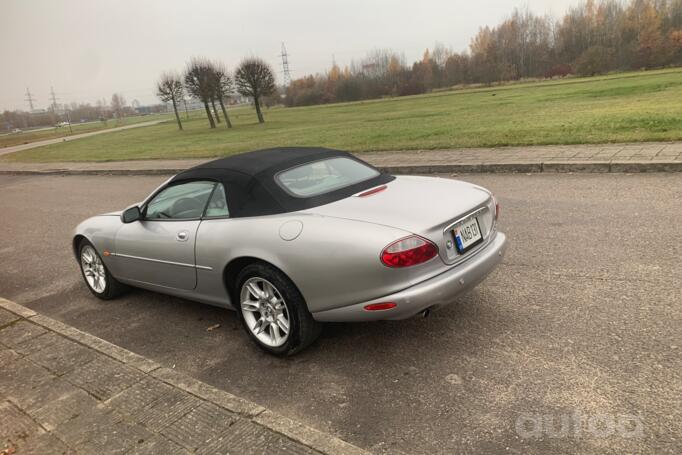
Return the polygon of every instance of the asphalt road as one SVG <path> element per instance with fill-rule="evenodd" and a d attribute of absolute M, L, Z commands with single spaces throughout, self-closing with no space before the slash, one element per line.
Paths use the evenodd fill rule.
<path fill-rule="evenodd" d="M 296 357 L 282 360 L 265 355 L 250 343 L 232 312 L 138 290 L 108 304 L 92 298 L 82 282 L 70 248 L 70 233 L 77 222 L 92 214 L 118 209 L 141 198 L 162 181 L 163 177 L 118 177 L 0 176 L 0 295 L 230 391 L 378 453 L 553 453 L 580 452 L 681 453 L 682 447 L 682 174 L 616 175 L 520 175 L 467 175 L 462 178 L 491 188 L 502 202 L 501 229 L 509 235 L 510 247 L 504 263 L 479 287 L 431 317 L 398 322 L 327 325 L 318 343 Z M 220 329 L 205 330 L 216 323 Z"/>

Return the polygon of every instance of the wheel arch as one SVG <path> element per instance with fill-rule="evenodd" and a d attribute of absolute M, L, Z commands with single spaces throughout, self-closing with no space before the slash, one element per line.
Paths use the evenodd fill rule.
<path fill-rule="evenodd" d="M 242 270 L 247 266 L 253 264 L 262 264 L 273 268 L 284 275 L 293 285 L 305 301 L 305 297 L 296 283 L 286 272 L 276 265 L 266 260 L 253 256 L 242 256 L 233 259 L 226 265 L 223 271 L 223 278 L 226 288 L 235 302 L 237 298 L 236 279 L 240 272 Z"/>
<path fill-rule="evenodd" d="M 76 234 L 73 239 L 72 241 L 72 245 L 74 256 L 75 256 L 77 260 L 79 256 L 79 247 L 81 243 L 84 239 L 89 241 L 85 235 L 80 234 Z"/>

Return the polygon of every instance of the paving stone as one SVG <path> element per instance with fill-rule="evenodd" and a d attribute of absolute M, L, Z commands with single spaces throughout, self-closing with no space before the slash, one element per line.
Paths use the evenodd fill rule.
<path fill-rule="evenodd" d="M 158 363 L 99 338 L 58 321 L 43 315 L 36 315 L 30 319 L 32 321 L 70 339 L 78 342 L 103 354 L 140 370 L 146 373 L 154 370 L 160 367 Z"/>
<path fill-rule="evenodd" d="M 18 316 L 11 312 L 3 309 L 0 309 L 0 327 L 2 327 L 6 325 L 19 319 L 19 316 Z"/>
<path fill-rule="evenodd" d="M 39 351 L 65 338 L 53 332 L 48 331 L 48 332 L 42 334 L 22 343 L 14 348 L 18 352 L 24 355 L 28 355 Z"/>
<path fill-rule="evenodd" d="M 230 427 L 237 419 L 235 415 L 211 403 L 205 402 L 165 428 L 161 430 L 162 434 L 174 442 L 192 451 L 194 451 L 206 445 L 216 443 L 228 432 Z"/>
<path fill-rule="evenodd" d="M 80 452 L 101 455 L 113 455 L 126 453 L 132 448 L 142 444 L 147 440 L 152 438 L 152 434 L 141 427 L 122 422 L 118 422 L 111 425 L 101 431 L 96 432 L 86 441 L 76 446 L 76 449 Z"/>
<path fill-rule="evenodd" d="M 81 414 L 57 426 L 52 432 L 56 436 L 70 447 L 75 447 L 94 439 L 98 433 L 106 432 L 108 428 L 114 426 L 122 421 L 121 417 L 107 409 L 99 407 L 89 407 Z"/>
<path fill-rule="evenodd" d="M 99 354 L 94 360 L 68 373 L 64 376 L 68 381 L 84 389 L 97 398 L 104 401 L 110 398 L 145 378 L 144 374 L 119 362 Z"/>
<path fill-rule="evenodd" d="M 74 389 L 70 392 L 62 395 L 54 401 L 46 402 L 40 407 L 34 409 L 29 412 L 32 418 L 47 430 L 52 431 L 58 426 L 85 413 L 89 410 L 97 407 L 99 402 L 83 390 L 70 386 Z"/>
<path fill-rule="evenodd" d="M 162 397 L 171 393 L 176 389 L 157 380 L 150 378 L 144 378 L 138 383 L 107 400 L 106 404 L 120 412 L 130 415 L 132 415 L 149 406 Z"/>
<path fill-rule="evenodd" d="M 34 353 L 29 355 L 27 358 L 43 366 L 58 375 L 62 375 L 86 364 L 98 357 L 96 352 L 78 344 L 65 338 L 61 337 L 53 343 Z"/>
<path fill-rule="evenodd" d="M 242 454 L 314 454 L 319 453 L 301 443 L 296 442 L 299 438 L 239 416 L 262 414 L 265 409 L 244 400 L 213 388 L 192 378 L 169 373 L 146 359 L 112 345 L 119 361 L 60 334 L 28 321 L 10 319 L 0 330 L 0 398 L 0 418 L 0 442 L 11 444 L 18 454 L 54 454 L 79 453 L 105 455 L 110 454 L 180 454 L 200 451 L 205 454 L 237 453 Z M 137 368 L 151 370 L 149 377 Z M 75 330 L 68 327 L 59 327 L 55 325 L 59 330 Z M 0 307 L 0 319 L 7 316 Z"/>
<path fill-rule="evenodd" d="M 191 454 L 180 446 L 160 435 L 155 435 L 150 440 L 146 441 L 142 444 L 135 447 L 128 453 L 131 455 L 177 455 Z"/>
<path fill-rule="evenodd" d="M 23 320 L 21 320 L 0 330 L 0 343 L 10 347 L 14 347 L 30 339 L 46 332 L 46 329 L 30 322 Z"/>
<path fill-rule="evenodd" d="M 42 407 L 46 404 L 70 394 L 77 390 L 73 385 L 56 377 L 51 377 L 43 381 L 41 381 L 31 388 L 23 390 L 20 394 L 14 394 L 9 397 L 11 401 L 31 416 L 32 412 Z"/>
<path fill-rule="evenodd" d="M 283 436 L 245 419 L 241 419 L 229 428 L 228 432 L 209 444 L 199 449 L 196 454 L 207 455 L 214 455 L 230 453 L 245 455 L 267 454 L 271 453 L 297 455 L 311 455 L 320 453 L 295 442 Z"/>
<path fill-rule="evenodd" d="M 135 418 L 140 424 L 154 431 L 159 431 L 175 422 L 183 416 L 202 405 L 203 401 L 197 398 L 179 391 L 164 397 L 156 402 L 151 406 L 136 415 Z"/>
<path fill-rule="evenodd" d="M 36 315 L 35 311 L 11 301 L 7 300 L 3 298 L 0 298 L 0 308 L 7 310 L 16 314 L 24 318 L 30 318 Z"/>
<path fill-rule="evenodd" d="M 107 402 L 106 405 L 113 408 L 133 422 L 138 423 L 153 431 L 158 431 L 174 422 L 195 408 L 201 405 L 203 401 L 185 392 L 149 378 L 145 379 L 117 395 Z"/>
<path fill-rule="evenodd" d="M 12 363 L 22 357 L 16 352 L 12 349 L 0 347 L 0 364 L 4 370 L 10 368 Z"/>
<path fill-rule="evenodd" d="M 169 368 L 160 368 L 151 373 L 152 376 L 160 379 L 180 389 L 214 403 L 234 413 L 250 416 L 254 416 L 264 411 L 264 408 L 240 397 L 235 396 L 224 391 L 218 389 L 189 376 Z"/>
<path fill-rule="evenodd" d="M 299 441 L 306 446 L 314 448 L 324 453 L 341 453 L 347 455 L 367 455 L 367 452 L 328 434 L 306 426 L 296 421 L 270 411 L 265 411 L 256 417 L 253 421 L 262 426 L 295 441 Z"/>
<path fill-rule="evenodd" d="M 15 446 L 17 455 L 30 454 L 38 454 L 61 455 L 72 454 L 74 450 L 70 450 L 66 445 L 53 435 L 46 433 L 32 434 L 28 437 L 17 442 Z"/>
<path fill-rule="evenodd" d="M 10 441 L 15 445 L 30 436 L 45 433 L 44 430 L 27 415 L 14 405 L 8 401 L 0 402 L 0 441 Z"/>
<path fill-rule="evenodd" d="M 6 396 L 11 396 L 20 397 L 23 393 L 28 393 L 43 382 L 53 379 L 54 375 L 44 368 L 29 361 L 24 358 L 20 358 L 12 363 L 11 368 L 4 368 L 0 377 L 0 392 Z"/>

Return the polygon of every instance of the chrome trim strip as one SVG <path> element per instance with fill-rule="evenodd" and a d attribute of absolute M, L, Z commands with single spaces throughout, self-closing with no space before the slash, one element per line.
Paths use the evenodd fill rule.
<path fill-rule="evenodd" d="M 208 266 L 203 266 L 191 264 L 169 261 L 157 259 L 136 256 L 117 253 L 110 253 L 111 256 L 116 256 L 125 258 L 145 261 L 157 263 L 160 263 L 185 267 L 195 268 L 205 270 L 213 270 L 213 268 Z"/>
<path fill-rule="evenodd" d="M 444 234 L 448 231 L 452 229 L 454 226 L 483 211 L 487 209 L 488 200 L 484 205 L 462 217 L 461 217 L 446 227 L 443 231 Z"/>
<path fill-rule="evenodd" d="M 496 220 L 494 219 L 494 214 L 491 214 L 493 218 L 492 224 L 489 231 L 485 234 L 482 233 L 483 237 L 483 242 L 482 242 L 471 250 L 462 255 L 458 255 L 452 262 L 445 261 L 448 267 L 455 267 L 466 261 L 486 248 L 493 240 L 496 234 Z M 492 199 L 490 196 L 482 205 L 451 223 L 443 230 L 442 234 L 446 235 L 458 224 L 489 209 L 489 205 Z"/>

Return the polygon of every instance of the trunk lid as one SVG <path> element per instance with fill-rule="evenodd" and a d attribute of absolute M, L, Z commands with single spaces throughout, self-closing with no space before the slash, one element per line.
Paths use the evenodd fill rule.
<path fill-rule="evenodd" d="M 450 231 L 444 232 L 451 224 L 475 210 L 480 209 L 477 216 L 486 241 L 493 225 L 492 200 L 490 193 L 482 188 L 466 182 L 442 178 L 415 176 L 397 176 L 395 180 L 388 183 L 386 189 L 364 197 L 354 196 L 332 203 L 310 209 L 310 213 L 372 223 L 401 229 L 426 237 L 438 246 L 440 255 L 444 262 L 452 264 L 460 257 L 453 248 L 447 248 L 448 242 L 454 239 Z"/>
<path fill-rule="evenodd" d="M 385 190 L 363 197 L 354 196 L 308 210 L 318 214 L 374 223 L 398 228 L 422 235 L 431 229 L 464 214 L 487 201 L 490 196 L 486 191 L 474 185 L 460 181 L 441 178 L 413 176 L 397 176 L 395 180 L 387 184 Z"/>

